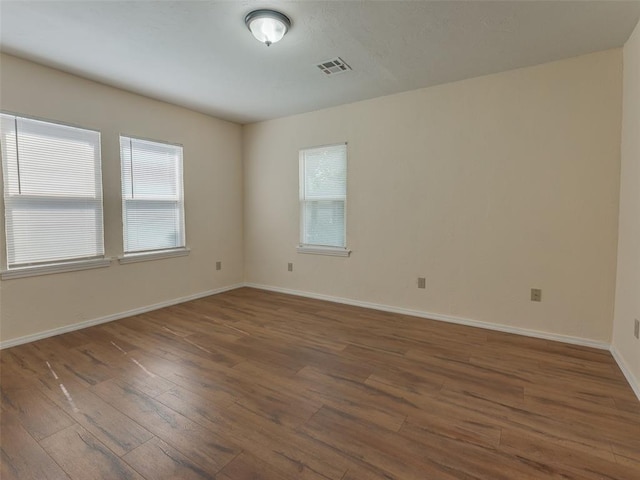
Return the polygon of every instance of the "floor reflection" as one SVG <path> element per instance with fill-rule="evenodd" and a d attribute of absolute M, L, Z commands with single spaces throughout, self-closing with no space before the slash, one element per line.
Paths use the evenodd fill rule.
<path fill-rule="evenodd" d="M 148 375 L 153 378 L 157 377 L 156 376 L 137 360 L 131 357 L 128 357 L 133 363 L 141 369 Z M 124 355 L 128 356 L 128 353 L 125 351 L 117 344 L 113 341 L 109 342 Z"/>

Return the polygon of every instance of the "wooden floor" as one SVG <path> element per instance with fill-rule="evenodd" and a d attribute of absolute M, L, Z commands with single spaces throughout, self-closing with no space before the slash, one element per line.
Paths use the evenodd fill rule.
<path fill-rule="evenodd" d="M 609 352 L 250 289 L 234 291 L 1 351 L 1 479 L 14 479 L 205 479 L 234 480 L 257 479 L 361 480 L 392 479 L 640 479 L 640 405 Z"/>

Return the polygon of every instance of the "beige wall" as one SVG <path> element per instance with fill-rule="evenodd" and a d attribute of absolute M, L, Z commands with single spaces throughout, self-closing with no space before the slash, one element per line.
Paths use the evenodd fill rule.
<path fill-rule="evenodd" d="M 310 292 L 606 342 L 611 339 L 615 281 L 620 157 L 621 99 L 621 49 L 615 49 L 572 59 L 424 89 L 246 126 L 244 130 L 245 232 L 245 280 L 253 283 Z M 354 250 L 350 258 L 296 254 L 298 234 L 298 152 L 299 148 L 347 141 L 349 145 L 348 170 L 348 247 Z M 542 288 L 542 303 L 530 302 L 530 287 Z M 416 277 L 427 276 L 427 290 L 416 288 Z M 294 272 L 287 272 L 287 262 L 294 262 Z"/>
<path fill-rule="evenodd" d="M 0 337 L 3 341 L 215 289 L 242 281 L 399 307 L 604 342 L 611 340 L 615 279 L 620 163 L 622 51 L 613 50 L 581 57 L 241 127 L 8 56 L 0 57 L 1 109 L 85 126 L 102 131 L 106 255 L 114 257 L 122 253 L 118 133 L 182 143 L 185 147 L 185 175 L 187 238 L 191 256 L 97 269 L 0 282 Z M 353 251 L 350 259 L 298 254 L 298 150 L 303 147 L 349 141 L 348 245 Z M 625 127 L 634 129 L 629 109 L 638 96 L 636 77 L 625 76 Z M 628 242 L 637 246 L 638 225 L 624 219 L 639 217 L 629 209 L 637 197 L 623 204 L 620 228 L 635 232 Z M 636 299 L 633 315 L 638 315 L 637 294 L 620 288 L 616 324 L 630 320 L 621 308 Z M 616 341 L 628 362 L 638 364 L 624 331 Z M 542 303 L 529 302 L 530 287 L 543 289 Z M 638 32 L 625 49 L 625 58 L 637 51 Z M 417 276 L 427 276 L 427 290 L 416 289 Z M 638 285 L 638 270 L 632 272 L 627 289 Z M 639 148 L 627 136 L 626 150 Z M 223 261 L 223 271 L 214 271 L 215 260 Z M 621 261 L 626 262 L 625 245 L 621 239 Z M 294 262 L 294 272 L 287 272 L 287 262 Z"/>
<path fill-rule="evenodd" d="M 6 341 L 19 337 L 203 292 L 241 282 L 243 274 L 242 231 L 242 201 L 241 126 L 116 89 L 7 55 L 0 58 L 0 108 L 6 111 L 85 126 L 102 132 L 102 153 L 106 255 L 114 257 L 122 254 L 122 234 L 120 190 L 119 133 L 183 144 L 186 229 L 187 244 L 192 250 L 190 256 L 122 265 L 115 260 L 109 268 L 0 281 L 0 339 Z M 2 263 L 6 266 L 3 234 L 1 239 Z M 223 270 L 215 271 L 215 260 L 223 261 Z"/>
<path fill-rule="evenodd" d="M 640 318 L 640 23 L 624 48 L 623 114 L 622 135 L 622 161 L 620 199 L 618 262 L 613 341 L 614 346 L 635 378 L 636 388 L 640 388 L 640 341 L 633 337 L 633 321 Z"/>

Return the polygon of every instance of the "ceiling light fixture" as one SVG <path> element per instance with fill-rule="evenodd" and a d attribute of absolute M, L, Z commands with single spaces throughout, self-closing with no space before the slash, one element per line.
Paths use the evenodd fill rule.
<path fill-rule="evenodd" d="M 245 20 L 246 25 L 256 39 L 268 46 L 281 40 L 287 32 L 291 26 L 291 21 L 287 16 L 277 11 L 265 9 L 261 9 L 253 11 L 246 15 Z"/>

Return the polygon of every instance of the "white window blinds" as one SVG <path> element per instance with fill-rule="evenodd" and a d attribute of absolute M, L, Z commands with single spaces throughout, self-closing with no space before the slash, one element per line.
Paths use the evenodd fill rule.
<path fill-rule="evenodd" d="M 4 182 L 4 194 L 8 268 L 102 257 L 104 252 L 100 146 L 100 132 L 4 114 L 0 114 L 0 140 L 2 147 L 2 163 Z"/>
<path fill-rule="evenodd" d="M 300 198 L 301 220 L 301 242 L 303 246 L 345 247 L 346 215 L 347 148 L 346 144 L 334 145 L 300 150 Z"/>
<path fill-rule="evenodd" d="M 181 146 L 121 136 L 122 197 L 124 233 L 124 253 L 139 253 L 180 248 L 185 246 L 183 186 L 183 150 Z"/>

